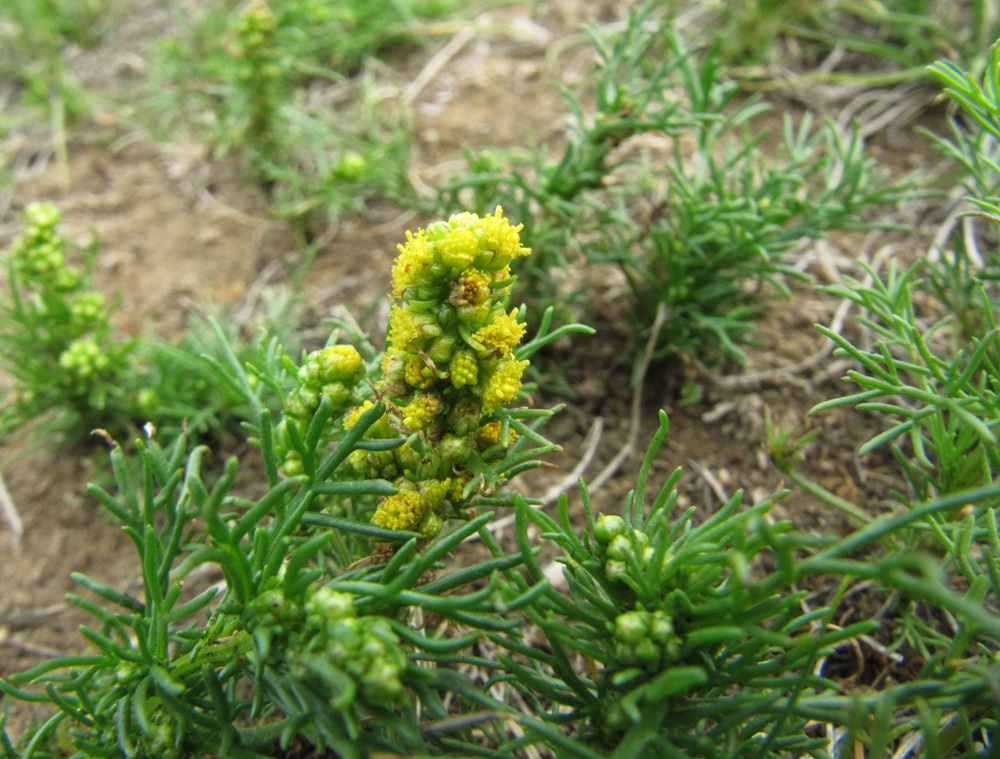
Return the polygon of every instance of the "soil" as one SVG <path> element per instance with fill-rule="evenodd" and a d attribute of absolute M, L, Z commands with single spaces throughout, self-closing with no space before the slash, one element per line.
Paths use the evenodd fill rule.
<path fill-rule="evenodd" d="M 237 156 L 214 160 L 207 149 L 183 137 L 157 142 L 130 117 L 129 100 L 147 67 L 150 40 L 170 30 L 173 17 L 151 0 L 134 0 L 105 34 L 100 47 L 71 57 L 83 82 L 102 94 L 101 108 L 68 132 L 68 166 L 54 159 L 46 131 L 26 127 L 0 144 L 13 171 L 13 184 L 0 201 L 0 246 L 6 247 L 16 232 L 18 212 L 32 199 L 50 199 L 62 209 L 64 234 L 81 241 L 96 233 L 102 243 L 96 278 L 99 289 L 122 298 L 118 325 L 128 333 L 178 334 L 189 315 L 215 303 L 237 305 L 265 281 L 281 279 L 281 263 L 301 256 L 294 232 L 270 215 L 267 193 L 245 176 Z M 614 511 L 631 484 L 661 408 L 669 413 L 671 431 L 654 469 L 659 482 L 677 466 L 684 466 L 683 498 L 707 513 L 741 487 L 747 499 L 764 497 L 784 484 L 764 453 L 764 409 L 785 425 L 820 430 L 802 465 L 807 476 L 875 514 L 891 508 L 890 488 L 900 486 L 883 456 L 856 457 L 857 446 L 878 431 L 877 420 L 848 410 L 809 417 L 811 406 L 843 392 L 844 361 L 827 355 L 806 368 L 795 366 L 825 347 L 813 324 L 832 322 L 839 303 L 808 284 L 795 284 L 791 299 L 778 302 L 759 324 L 746 366 L 707 370 L 675 361 L 651 365 L 643 385 L 635 454 L 594 494 L 599 509 Z M 592 18 L 608 22 L 611 3 L 566 1 L 506 6 L 479 17 L 465 43 L 412 98 L 415 185 L 431 187 L 460 167 L 463 146 L 556 147 L 564 137 L 564 102 L 553 81 L 579 88 L 593 57 L 579 37 L 579 22 Z M 78 571 L 121 589 L 137 589 L 134 553 L 125 535 L 83 491 L 86 481 L 104 476 L 104 457 L 94 449 L 5 444 L 0 450 L 0 471 L 24 525 L 21 537 L 0 520 L 0 676 L 20 671 L 54 654 L 81 648 L 80 617 L 64 599 L 78 588 L 69 575 Z M 378 335 L 387 314 L 385 294 L 396 243 L 429 218 L 377 202 L 365 212 L 344 219 L 313 265 L 301 292 L 313 328 L 340 306 L 367 315 L 364 325 Z M 526 474 L 517 486 L 534 494 L 546 491 L 578 465 L 590 429 L 599 421 L 604 428 L 584 477 L 592 480 L 627 442 L 633 422 L 628 367 L 619 364 L 620 336 L 607 329 L 593 337 L 575 339 L 576 367 L 569 375 L 578 397 L 546 430 L 563 448 L 551 468 Z M 924 222 L 913 234 L 841 234 L 798 248 L 796 262 L 818 284 L 861 273 L 853 259 L 888 252 L 902 259 L 922 255 L 942 211 L 939 199 L 892 210 L 890 221 Z M 941 127 L 930 91 L 916 94 L 914 111 L 869 135 L 871 155 L 894 174 L 917 168 L 936 172 L 936 156 L 914 127 Z M 851 524 L 835 511 L 798 491 L 776 506 L 802 530 L 848 530 Z M 774 117 L 800 113 L 803 100 L 835 117 L 848 103 L 841 95 L 782 91 Z M 396 83 L 403 92 L 433 59 L 434 50 L 411 54 Z M 15 731 L 30 712 L 23 704 L 4 703 Z M 679 392 L 686 378 L 701 388 L 701 398 L 683 404 Z M 532 400 L 539 406 L 561 401 L 541 393 Z M 579 497 L 570 489 L 571 507 L 579 509 Z"/>

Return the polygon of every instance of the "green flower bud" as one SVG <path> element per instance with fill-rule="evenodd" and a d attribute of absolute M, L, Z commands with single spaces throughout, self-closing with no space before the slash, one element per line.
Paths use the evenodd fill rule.
<path fill-rule="evenodd" d="M 340 159 L 333 168 L 332 173 L 335 178 L 349 181 L 356 180 L 362 176 L 367 166 L 367 162 L 363 155 L 355 151 L 347 151 Z"/>
<path fill-rule="evenodd" d="M 309 421 L 319 406 L 320 400 L 320 396 L 318 391 L 307 386 L 301 386 L 291 391 L 286 401 L 285 406 L 286 413 L 290 416 L 303 421 Z"/>
<path fill-rule="evenodd" d="M 473 453 L 474 448 L 468 435 L 462 436 L 451 434 L 445 434 L 438 443 L 437 451 L 441 458 L 448 462 L 455 463 L 461 463 L 469 461 Z"/>
<path fill-rule="evenodd" d="M 324 625 L 329 621 L 349 618 L 354 616 L 353 596 L 347 593 L 337 592 L 326 586 L 321 586 L 313 592 L 305 605 L 306 617 L 311 621 L 321 621 Z"/>
<path fill-rule="evenodd" d="M 674 627 L 672 620 L 662 611 L 656 611 L 653 615 L 650 626 L 650 637 L 656 642 L 662 645 L 675 640 Z"/>
<path fill-rule="evenodd" d="M 436 365 L 441 366 L 447 365 L 454 355 L 455 349 L 459 343 L 459 339 L 453 335 L 443 334 L 434 340 L 432 344 L 427 348 L 426 354 Z"/>
<path fill-rule="evenodd" d="M 601 543 L 607 545 L 614 539 L 625 534 L 627 530 L 627 525 L 624 519 L 618 515 L 607 515 L 601 514 L 596 521 L 593 531 L 593 535 L 596 540 Z"/>
<path fill-rule="evenodd" d="M 478 304 L 472 304 L 461 306 L 456 309 L 456 313 L 460 322 L 474 328 L 478 328 L 486 324 L 489 320 L 492 308 L 490 302 L 488 301 Z"/>
<path fill-rule="evenodd" d="M 61 217 L 60 212 L 56 205 L 50 202 L 35 201 L 28 204 L 25 209 L 25 218 L 28 224 L 44 229 L 55 227 L 59 222 Z"/>
<path fill-rule="evenodd" d="M 77 332 L 82 332 L 105 320 L 106 316 L 104 296 L 100 293 L 92 291 L 78 293 L 69 303 L 72 326 Z"/>
<path fill-rule="evenodd" d="M 632 653 L 636 659 L 651 664 L 655 664 L 659 662 L 661 658 L 661 650 L 652 639 L 647 638 L 635 644 L 632 648 Z"/>
<path fill-rule="evenodd" d="M 620 642 L 635 645 L 648 638 L 650 631 L 650 616 L 648 612 L 637 610 L 619 615 L 615 620 L 614 637 Z"/>
<path fill-rule="evenodd" d="M 59 292 L 71 292 L 79 288 L 82 282 L 82 275 L 74 268 L 64 266 L 56 271 L 55 275 L 52 281 L 52 287 Z"/>
<path fill-rule="evenodd" d="M 301 455 L 294 451 L 288 451 L 281 465 L 281 471 L 287 477 L 294 477 L 304 474 L 304 468 Z"/>
<path fill-rule="evenodd" d="M 449 368 L 449 376 L 452 386 L 458 389 L 470 385 L 476 385 L 478 381 L 478 362 L 474 352 L 467 350 L 456 353 L 451 362 Z"/>
<path fill-rule="evenodd" d="M 635 559 L 643 555 L 648 544 L 648 537 L 641 531 L 633 528 L 625 534 L 619 534 L 612 538 L 607 547 L 607 557 L 617 560 Z"/>
<path fill-rule="evenodd" d="M 314 354 L 322 372 L 324 382 L 340 382 L 353 385 L 360 381 L 365 373 L 365 365 L 357 349 L 349 345 L 332 345 Z"/>
<path fill-rule="evenodd" d="M 340 409 L 353 403 L 356 399 L 354 393 L 354 386 L 347 386 L 341 382 L 331 382 L 322 386 L 321 391 L 322 395 L 330 399 L 335 410 Z"/>
<path fill-rule="evenodd" d="M 473 397 L 469 397 L 458 400 L 454 403 L 447 416 L 447 426 L 457 434 L 462 435 L 468 434 L 474 431 L 479 427 L 482 414 L 482 403 Z"/>
<path fill-rule="evenodd" d="M 76 390 L 81 391 L 85 389 L 78 385 L 92 379 L 110 366 L 110 361 L 94 337 L 87 336 L 73 341 L 59 356 L 59 365 L 77 385 Z"/>
<path fill-rule="evenodd" d="M 392 702 L 398 701 L 404 690 L 403 685 L 399 678 L 399 669 L 388 662 L 384 661 L 376 661 L 362 679 L 361 684 L 366 698 L 373 703 Z"/>
<path fill-rule="evenodd" d="M 417 526 L 416 531 L 420 533 L 423 537 L 428 539 L 433 538 L 439 535 L 444 525 L 444 521 L 434 510 L 428 509 L 424 514 Z"/>
<path fill-rule="evenodd" d="M 421 496 L 426 502 L 430 508 L 436 511 L 442 508 L 451 486 L 451 479 L 447 478 L 443 480 L 435 479 L 429 479 L 420 483 L 418 489 Z"/>
<path fill-rule="evenodd" d="M 606 551 L 609 558 L 620 561 L 624 561 L 630 556 L 634 556 L 634 550 L 632 544 L 627 535 L 623 534 L 616 534 L 609 543 Z"/>
<path fill-rule="evenodd" d="M 628 569 L 626 562 L 618 560 L 608 560 L 605 565 L 605 573 L 609 580 L 616 581 L 620 580 L 627 575 Z"/>

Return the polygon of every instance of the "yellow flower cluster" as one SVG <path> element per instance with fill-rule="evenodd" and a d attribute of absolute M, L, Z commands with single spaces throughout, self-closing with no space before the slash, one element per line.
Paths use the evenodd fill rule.
<path fill-rule="evenodd" d="M 386 377 L 382 387 L 391 403 L 390 420 L 403 433 L 424 431 L 434 440 L 449 430 L 448 412 L 467 396 L 475 398 L 486 415 L 515 399 L 526 363 L 514 360 L 512 351 L 525 334 L 525 326 L 517 321 L 517 309 L 506 313 L 502 301 L 509 282 L 509 262 L 531 252 L 520 244 L 520 226 L 512 226 L 498 207 L 493 215 L 483 217 L 470 213 L 457 214 L 414 234 L 408 232 L 393 268 L 393 297 L 399 300 L 390 310 L 389 346 L 383 366 Z"/>
<path fill-rule="evenodd" d="M 416 525 L 424 513 L 424 506 L 420 495 L 417 491 L 405 490 L 387 497 L 383 500 L 372 517 L 372 524 L 386 529 L 397 530 L 407 530 Z"/>
<path fill-rule="evenodd" d="M 387 409 L 387 424 L 405 435 L 419 433 L 423 452 L 415 463 L 409 442 L 390 453 L 369 452 L 351 459 L 367 475 L 397 480 L 400 492 L 381 501 L 371 523 L 390 529 L 415 529 L 428 535 L 439 529 L 447 508 L 454 510 L 483 485 L 477 474 L 498 455 L 499 423 L 483 435 L 476 432 L 493 423 L 488 416 L 516 399 L 527 362 L 515 359 L 514 350 L 527 331 L 516 310 L 506 311 L 503 300 L 511 283 L 510 262 L 531 252 L 520 244 L 520 226 L 511 225 L 498 207 L 492 215 L 460 214 L 407 235 L 394 264 L 387 348 L 379 390 Z M 345 425 L 354 424 L 361 409 L 346 416 Z M 485 450 L 491 450 L 489 462 L 482 458 Z M 503 445 L 509 445 L 515 436 L 507 435 Z"/>

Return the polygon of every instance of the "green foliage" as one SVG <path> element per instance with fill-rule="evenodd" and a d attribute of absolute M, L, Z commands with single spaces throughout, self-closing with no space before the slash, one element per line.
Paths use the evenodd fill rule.
<path fill-rule="evenodd" d="M 90 110 L 89 98 L 83 87 L 66 65 L 65 48 L 71 45 L 88 47 L 96 44 L 111 20 L 112 4 L 105 0 L 19 0 L 0 5 L 0 76 L 15 83 L 18 95 L 17 104 L 26 106 L 29 115 L 40 111 L 46 115 L 51 133 L 53 149 L 65 175 L 67 158 L 66 128 L 86 115 Z M 21 114 L 19 109 L 7 106 L 5 118 L 9 123 L 0 124 L 0 134 L 6 127 L 28 123 L 34 116 Z"/>
<path fill-rule="evenodd" d="M 407 189 L 408 133 L 404 117 L 393 105 L 376 100 L 363 63 L 369 57 L 415 38 L 411 30 L 419 20 L 440 15 L 451 7 L 451 2 L 378 1 L 259 0 L 236 8 L 217 2 L 209 5 L 202 16 L 188 23 L 186 34 L 161 41 L 155 61 L 152 102 L 158 118 L 166 117 L 169 126 L 178 119 L 191 125 L 221 153 L 239 149 L 254 176 L 273 189 L 278 212 L 295 218 L 336 218 L 345 211 L 360 208 L 366 199 L 377 196 L 397 197 Z"/>
<path fill-rule="evenodd" d="M 956 57 L 963 65 L 979 70 L 983 64 L 983 53 L 1000 33 L 1000 17 L 994 4 L 988 0 L 971 0 L 965 3 L 957 3 L 940 0 L 893 0 L 877 3 L 847 1 L 835 4 L 828 17 L 819 19 L 825 26 L 816 26 L 815 36 L 831 47 L 836 45 L 886 61 L 908 78 L 923 77 L 926 64 L 943 56 Z"/>
<path fill-rule="evenodd" d="M 51 411 L 69 414 L 65 426 L 78 425 L 90 429 L 100 426 L 103 417 L 121 418 L 129 403 L 127 391 L 131 382 L 129 360 L 136 343 L 116 337 L 109 322 L 112 312 L 101 293 L 91 288 L 90 273 L 98 248 L 96 240 L 85 250 L 78 249 L 58 232 L 59 210 L 50 203 L 34 203 L 27 206 L 21 233 L 3 259 L 7 274 L 9 298 L 0 303 L 0 340 L 3 369 L 14 379 L 15 387 L 0 416 L 0 428 L 6 433 L 31 419 Z M 79 266 L 70 259 L 75 256 L 83 259 Z"/>
<path fill-rule="evenodd" d="M 592 28 L 589 33 L 599 56 L 594 87 L 596 114 L 587 117 L 576 99 L 567 93 L 571 134 L 558 162 L 536 161 L 534 176 L 516 166 L 503 172 L 485 158 L 473 163 L 470 172 L 444 185 L 441 203 L 465 202 L 489 207 L 498 202 L 525 223 L 524 242 L 539 252 L 523 271 L 532 298 L 552 299 L 557 292 L 578 303 L 593 301 L 585 267 L 611 263 L 623 272 L 631 298 L 621 317 L 638 338 L 655 340 L 658 356 L 673 352 L 691 353 L 704 362 L 724 358 L 740 362 L 755 319 L 770 298 L 786 293 L 784 277 L 797 276 L 784 257 L 800 240 L 819 237 L 831 230 L 863 227 L 867 209 L 899 198 L 901 187 L 876 183 L 857 131 L 844 135 L 828 121 L 816 129 L 808 115 L 797 125 L 786 119 L 780 141 L 771 145 L 756 121 L 767 106 L 758 100 L 741 98 L 735 83 L 728 80 L 713 51 L 691 52 L 677 35 L 650 22 L 651 3 L 632 13 L 626 30 L 607 40 Z"/>
<path fill-rule="evenodd" d="M 48 741 L 63 724 L 76 756 L 103 756 L 117 747 L 131 757 L 162 757 L 213 754 L 238 757 L 263 756 L 301 740 L 351 759 L 391 745 L 405 752 L 429 750 L 416 701 L 404 698 L 404 688 L 421 690 L 424 715 L 440 715 L 453 681 L 421 668 L 413 652 L 452 653 L 470 647 L 478 635 L 447 638 L 407 624 L 414 612 L 492 631 L 510 626 L 504 617 L 524 605 L 532 593 L 509 593 L 495 575 L 520 563 L 518 557 L 502 555 L 445 575 L 436 571 L 441 558 L 471 535 L 485 536 L 490 513 L 471 519 L 433 541 L 406 530 L 381 528 L 369 522 L 375 503 L 400 493 L 392 481 L 359 477 L 351 458 L 410 446 L 420 452 L 427 443 L 418 435 L 369 438 L 366 433 L 385 418 L 385 404 L 373 402 L 347 425 L 328 423 L 367 371 L 356 350 L 336 345 L 305 360 L 281 423 L 289 432 L 304 474 L 283 478 L 275 420 L 256 394 L 255 384 L 269 385 L 293 366 L 277 351 L 269 359 L 287 367 L 224 365 L 260 413 L 254 430 L 270 489 L 259 499 L 249 500 L 233 491 L 239 465 L 233 457 L 213 484 L 203 472 L 207 448 L 188 450 L 185 434 L 164 450 L 155 439 L 137 444 L 141 475 L 118 446 L 111 453 L 118 494 L 93 486 L 90 490 L 133 540 L 142 569 L 144 602 L 79 575 L 76 580 L 114 608 L 75 596 L 73 600 L 99 622 L 82 630 L 99 654 L 59 659 L 0 682 L 0 689 L 12 697 L 51 703 L 59 709 L 23 746 L 24 757 L 48 756 Z M 494 412 L 522 435 L 494 465 L 498 483 L 538 464 L 537 454 L 554 448 L 536 430 L 552 412 L 514 409 Z M 224 592 L 213 586 L 185 596 L 204 564 L 219 569 L 225 578 Z M 474 492 L 467 498 L 467 508 L 511 506 L 511 495 Z M 531 353 L 553 335 L 542 332 L 523 349 Z M 443 725 L 438 731 L 470 732 Z M 305 398 L 318 390 L 316 404 Z"/>
<path fill-rule="evenodd" d="M 852 64 L 848 70 L 805 72 L 804 77 L 887 85 L 925 77 L 926 64 L 943 56 L 954 58 L 962 65 L 981 72 L 984 62 L 982 53 L 1000 34 L 1000 14 L 990 0 L 972 0 L 958 3 L 947 0 L 885 0 L 876 3 L 851 0 L 812 3 L 801 0 L 754 0 L 742 3 L 719 2 L 706 4 L 713 22 L 705 25 L 719 42 L 723 60 L 753 74 L 760 72 L 760 65 L 787 65 L 791 56 L 807 63 L 836 50 Z"/>
<path fill-rule="evenodd" d="M 869 270 L 876 283 L 871 288 L 855 282 L 829 288 L 831 292 L 853 301 L 864 309 L 863 324 L 879 336 L 871 350 L 858 349 L 848 339 L 821 326 L 820 330 L 837 343 L 840 351 L 859 362 L 860 369 L 850 371 L 846 378 L 860 387 L 857 393 L 821 404 L 813 412 L 846 405 L 892 415 L 895 423 L 861 447 L 862 454 L 882 445 L 908 439 L 911 448 L 906 455 L 896 447 L 897 458 L 904 464 L 915 500 L 925 500 L 936 494 L 946 494 L 992 482 L 1000 464 L 997 448 L 997 393 L 1000 388 L 1000 355 L 997 344 L 997 330 L 985 292 L 980 308 L 990 321 L 982 337 L 972 338 L 971 345 L 949 350 L 941 321 L 922 328 L 913 301 L 913 289 L 920 286 L 912 268 L 900 274 L 892 264 L 884 281 Z"/>
<path fill-rule="evenodd" d="M 110 324 L 113 313 L 88 280 L 97 244 L 82 252 L 59 235 L 55 207 L 32 205 L 22 234 L 5 258 L 11 298 L 0 313 L 3 368 L 19 383 L 3 431 L 50 410 L 103 427 L 152 421 L 133 453 L 113 447 L 114 486 L 87 488 L 134 543 L 143 590 L 137 596 L 76 574 L 83 591 L 69 598 L 92 619 L 80 628 L 89 650 L 49 661 L 0 681 L 4 696 L 48 705 L 55 713 L 15 742 L 0 728 L 0 757 L 145 757 L 428 756 L 632 758 L 939 755 L 992 756 L 999 732 L 1000 485 L 996 484 L 999 369 L 992 248 L 984 261 L 973 256 L 991 237 L 954 236 L 954 248 L 927 269 L 896 267 L 826 289 L 857 306 L 874 345 L 821 328 L 857 366 L 847 374 L 858 390 L 813 409 L 848 407 L 881 414 L 887 425 L 860 452 L 891 446 L 907 489 L 883 515 L 834 495 L 795 473 L 809 437 L 770 427 L 771 453 L 792 482 L 859 523 L 847 536 L 801 532 L 775 509 L 784 492 L 751 504 L 739 490 L 718 509 L 680 505 L 681 469 L 654 484 L 668 425 L 664 414 L 619 513 L 597 513 L 583 482 L 579 515 L 564 497 L 553 515 L 506 485 L 556 448 L 540 432 L 553 410 L 505 407 L 518 391 L 524 361 L 579 325 L 552 329 L 554 308 L 545 309 L 535 340 L 519 347 L 525 311 L 506 312 L 510 275 L 484 220 L 467 213 L 412 236 L 401 251 L 387 359 L 365 335 L 339 322 L 323 348 L 299 351 L 295 336 L 277 331 L 282 309 L 255 343 L 224 320 L 196 320 L 177 343 L 119 340 Z M 650 4 L 613 39 L 590 32 L 600 56 L 594 118 L 570 95 L 571 135 L 561 159 L 502 167 L 487 155 L 442 192 L 442 202 L 496 203 L 527 222 L 524 242 L 535 249 L 522 276 L 541 292 L 584 295 L 566 276 L 611 263 L 625 273 L 638 335 L 657 329 L 659 350 L 738 359 L 754 315 L 791 273 L 783 257 L 801 238 L 862 224 L 867 206 L 896 197 L 897 188 L 873 188 L 859 139 L 804 120 L 775 141 L 753 132 L 764 105 L 739 98 L 709 51 L 698 56 L 651 23 Z M 299 81 L 321 75 L 291 48 L 306 9 L 317 27 L 329 5 L 273 1 L 219 17 L 229 49 L 235 111 L 220 110 L 263 172 L 273 172 L 282 159 Z M 997 218 L 998 48 L 982 83 L 955 65 L 933 67 L 974 123 L 939 144 L 966 169 L 978 221 Z M 343 155 L 324 147 L 324 169 L 341 182 L 363 176 L 373 156 L 361 142 Z M 231 458 L 218 470 L 199 439 L 248 443 L 252 467 Z M 490 528 L 498 508 L 514 514 L 513 541 L 501 540 Z M 435 520 L 401 520 L 402 509 L 429 505 Z M 306 212 L 338 201 L 308 198 Z M 357 19 L 357 44 L 372 45 Z M 517 368 L 491 388 L 501 366 Z"/>
<path fill-rule="evenodd" d="M 49 703 L 58 709 L 12 757 L 44 757 L 56 733 L 69 740 L 75 757 L 103 756 L 118 750 L 135 757 L 276 756 L 301 742 L 351 758 L 378 751 L 414 755 L 514 757 L 529 746 L 547 746 L 574 757 L 780 757 L 790 752 L 828 758 L 856 742 L 883 749 L 911 732 L 946 754 L 981 741 L 997 726 L 992 682 L 1000 672 L 990 652 L 1000 641 L 1000 619 L 981 602 L 998 589 L 1000 540 L 991 508 L 992 530 L 956 524 L 954 535 L 985 550 L 970 561 L 977 571 L 964 594 L 941 582 L 939 565 L 915 553 L 895 551 L 893 541 L 923 519 L 948 515 L 958 502 L 1000 503 L 997 485 L 933 501 L 834 541 L 803 535 L 770 516 L 775 498 L 744 509 L 740 492 L 707 519 L 696 520 L 694 507 L 676 517 L 678 469 L 647 504 L 646 492 L 657 451 L 667 432 L 665 415 L 620 515 L 594 515 L 584 486 L 584 528 L 572 526 L 564 499 L 556 519 L 532 507 L 522 496 L 484 498 L 482 504 L 515 506 L 517 546 L 505 553 L 487 527 L 492 513 L 472 518 L 429 542 L 412 533 L 380 529 L 355 516 L 334 517 L 316 509 L 321 497 L 360 502 L 397 492 L 386 480 L 358 480 L 342 467 L 385 411 L 378 403 L 363 414 L 336 446 L 317 449 L 317 477 L 274 478 L 263 497 L 247 500 L 234 490 L 238 462 L 232 458 L 214 484 L 204 473 L 206 449 L 187 450 L 183 435 L 165 451 L 153 440 L 139 445 L 140 479 L 120 448 L 111 452 L 118 493 L 89 488 L 132 538 L 142 566 L 143 600 L 77 575 L 88 595 L 70 597 L 97 622 L 80 628 L 94 652 L 52 660 L 0 683 L 9 697 Z M 915 678 L 863 695 L 824 671 L 834 653 L 887 634 L 899 637 L 886 648 L 921 658 Z M 880 618 L 839 625 L 841 607 L 857 581 L 886 609 Z M 565 593 L 549 585 L 528 532 L 533 524 L 556 549 L 568 584 Z M 490 556 L 451 569 L 440 563 L 471 535 L 486 545 Z M 263 413 L 258 431 L 266 471 L 277 471 L 270 415 Z M 947 611 L 963 632 L 957 637 L 916 608 L 928 604 Z M 204 565 L 226 577 L 222 588 L 197 581 Z M 837 740 L 809 733 L 816 721 L 837 729 Z M 832 591 L 817 594 L 802 588 L 835 578 Z M 315 420 L 326 418 L 331 404 L 323 400 Z M 547 645 L 534 644 L 535 629 Z"/>
<path fill-rule="evenodd" d="M 241 334 L 238 324 L 221 325 L 191 315 L 186 331 L 173 342 L 155 335 L 124 338 L 113 325 L 114 308 L 91 283 L 91 270 L 100 250 L 96 239 L 83 249 L 58 233 L 59 211 L 52 203 L 31 203 L 25 210 L 21 233 L 0 260 L 6 269 L 8 293 L 0 302 L 0 365 L 12 381 L 4 390 L 0 430 L 5 435 L 38 421 L 50 432 L 69 441 L 79 441 L 98 428 L 115 435 L 130 434 L 147 421 L 155 421 L 164 440 L 186 430 L 199 439 L 219 439 L 238 430 L 240 421 L 256 420 L 262 402 L 283 395 L 287 377 L 270 378 L 270 383 L 236 384 L 233 369 L 251 360 L 260 365 L 270 364 L 281 351 L 281 339 L 292 348 L 296 341 L 288 325 L 289 302 L 277 302 L 274 313 L 264 315 L 262 327 L 273 336 L 252 341 Z"/>
<path fill-rule="evenodd" d="M 960 108 L 965 121 L 952 120 L 950 138 L 931 135 L 938 147 L 962 168 L 963 181 L 969 194 L 967 199 L 975 208 L 953 232 L 950 251 L 942 251 L 940 258 L 927 272 L 929 290 L 948 308 L 962 341 L 966 342 L 989 331 L 998 303 L 997 283 L 1000 278 L 1000 254 L 990 237 L 1000 216 L 1000 167 L 996 141 L 1000 134 L 1000 48 L 995 43 L 991 48 L 985 72 L 980 80 L 954 63 L 942 60 L 928 68 L 945 87 L 945 91 Z"/>
<path fill-rule="evenodd" d="M 1000 373 L 992 283 L 980 279 L 965 236 L 955 235 L 956 248 L 939 261 L 923 264 L 930 275 L 923 281 L 918 276 L 919 264 L 901 270 L 893 261 L 883 275 L 864 265 L 872 284 L 850 281 L 825 289 L 859 306 L 858 322 L 873 338 L 870 347 L 822 326 L 819 330 L 837 344 L 837 352 L 853 359 L 858 365 L 845 376 L 859 391 L 818 404 L 811 413 L 849 406 L 880 415 L 886 428 L 860 447 L 861 455 L 889 446 L 908 489 L 895 495 L 901 509 L 870 520 L 861 530 L 801 563 L 800 568 L 832 562 L 842 572 L 870 577 L 882 593 L 894 588 L 911 599 L 903 604 L 889 596 L 887 622 L 880 635 L 888 649 L 920 663 L 912 683 L 903 682 L 880 693 L 885 704 L 899 705 L 899 698 L 922 686 L 937 694 L 904 722 L 923 731 L 923 746 L 939 755 L 979 755 L 996 749 L 985 736 L 995 727 L 998 712 L 995 699 L 951 700 L 954 695 L 995 666 L 996 611 L 992 599 L 998 590 L 997 493 L 997 395 Z M 990 123 L 984 114 L 997 110 L 997 88 L 980 87 L 958 66 L 938 63 L 932 68 L 953 87 L 950 92 L 975 122 L 971 136 L 954 127 L 955 142 L 940 140 L 939 144 L 965 166 L 973 203 L 981 209 L 996 202 L 982 171 L 993 159 L 973 156 L 974 145 L 985 145 Z M 780 469 L 791 472 L 791 459 L 804 441 L 778 431 L 771 439 Z M 879 573 L 871 574 L 849 555 L 865 547 L 883 557 Z M 954 626 L 941 627 L 929 612 L 934 607 L 955 615 Z M 835 496 L 812 484 L 808 492 L 841 509 Z M 947 665 L 958 657 L 967 665 L 959 673 Z M 970 295 L 956 312 L 955 291 Z M 886 736 L 871 736 L 879 748 L 888 745 Z M 936 558 L 918 558 L 921 550 Z"/>

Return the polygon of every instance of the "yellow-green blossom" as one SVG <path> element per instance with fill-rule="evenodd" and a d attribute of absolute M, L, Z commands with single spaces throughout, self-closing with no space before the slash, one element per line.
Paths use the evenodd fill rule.
<path fill-rule="evenodd" d="M 450 381 L 453 387 L 457 389 L 467 386 L 476 384 L 478 380 L 478 364 L 475 355 L 472 351 L 462 351 L 454 355 L 451 361 L 449 371 Z"/>
<path fill-rule="evenodd" d="M 485 217 L 463 212 L 407 235 L 395 261 L 386 355 L 378 389 L 386 407 L 386 424 L 405 435 L 418 434 L 409 450 L 420 454 L 402 459 L 409 442 L 378 460 L 371 453 L 355 465 L 363 467 L 366 475 L 394 479 L 402 493 L 385 500 L 374 514 L 372 523 L 392 529 L 415 529 L 428 536 L 436 534 L 443 521 L 467 500 L 466 489 L 487 493 L 503 481 L 501 476 L 483 476 L 483 465 L 494 464 L 501 423 L 488 420 L 489 415 L 515 399 L 521 387 L 521 377 L 528 362 L 515 360 L 512 353 L 527 329 L 517 321 L 518 311 L 505 311 L 506 292 L 511 283 L 510 261 L 531 251 L 520 244 L 520 226 L 511 225 L 499 209 Z M 361 410 L 350 414 L 344 424 L 354 424 Z M 487 461 L 482 456 L 493 448 Z"/>
<path fill-rule="evenodd" d="M 425 505 L 419 493 L 411 490 L 405 490 L 385 498 L 377 507 L 371 519 L 371 524 L 391 530 L 406 530 L 416 525 L 424 513 Z"/>
<path fill-rule="evenodd" d="M 419 394 L 408 404 L 402 410 L 403 414 L 402 419 L 403 424 L 409 429 L 415 431 L 428 427 L 437 415 L 441 414 L 444 409 L 444 404 L 440 396 L 436 394 L 426 393 L 428 394 Z"/>
<path fill-rule="evenodd" d="M 490 277 L 483 273 L 474 269 L 468 269 L 462 273 L 454 283 L 449 299 L 450 303 L 456 307 L 481 304 L 490 297 Z"/>
<path fill-rule="evenodd" d="M 505 440 L 501 435 L 503 424 L 499 421 L 492 421 L 483 425 L 476 430 L 476 438 L 482 447 L 487 448 L 500 444 L 502 441 L 506 446 L 514 442 L 518 437 L 518 433 L 512 429 L 508 429 L 508 434 Z"/>
<path fill-rule="evenodd" d="M 488 380 L 483 393 L 483 409 L 485 413 L 491 413 L 514 400 L 521 386 L 521 378 L 524 370 L 528 365 L 528 360 L 518 361 L 511 359 L 501 362 Z"/>
<path fill-rule="evenodd" d="M 480 250 L 479 240 L 471 230 L 466 228 L 451 229 L 437 244 L 437 251 L 443 264 L 453 270 L 463 270 L 471 264 Z"/>
<path fill-rule="evenodd" d="M 365 400 L 362 404 L 347 411 L 344 416 L 343 421 L 344 430 L 350 430 L 357 422 L 364 413 L 374 405 L 371 400 Z"/>
<path fill-rule="evenodd" d="M 530 249 L 521 247 L 519 233 L 524 225 L 511 226 L 508 220 L 502 218 L 502 209 L 498 206 L 493 216 L 483 216 L 478 226 L 481 247 L 484 251 L 484 255 L 477 259 L 476 264 L 489 271 L 503 270 L 514 258 L 530 254 Z"/>
<path fill-rule="evenodd" d="M 316 354 L 316 360 L 322 370 L 322 375 L 326 382 L 334 381 L 355 384 L 365 375 L 365 364 L 357 349 L 349 345 L 334 345 L 323 349 Z"/>
<path fill-rule="evenodd" d="M 429 366 L 429 360 L 422 355 L 418 354 L 411 354 L 405 368 L 405 381 L 412 387 L 422 390 L 427 390 L 436 382 L 437 375 L 432 363 Z"/>
<path fill-rule="evenodd" d="M 417 283 L 426 269 L 434 263 L 432 250 L 422 230 L 418 230 L 417 236 L 407 231 L 407 244 L 397 246 L 401 254 L 395 259 L 392 275 L 393 290 L 392 295 L 396 298 L 403 298 L 407 289 Z"/>
<path fill-rule="evenodd" d="M 496 316 L 490 323 L 476 331 L 473 335 L 473 340 L 483 345 L 489 355 L 504 357 L 509 356 L 526 332 L 526 325 L 517 321 L 518 309 L 514 308 L 509 315 L 505 313 Z"/>

